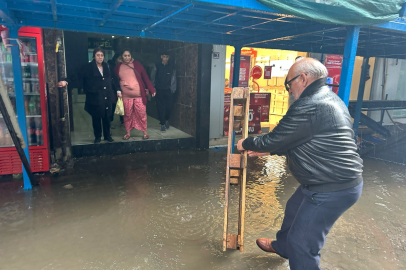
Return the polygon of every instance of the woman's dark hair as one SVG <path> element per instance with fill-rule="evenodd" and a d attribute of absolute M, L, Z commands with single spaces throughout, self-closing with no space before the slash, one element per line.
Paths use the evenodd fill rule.
<path fill-rule="evenodd" d="M 126 51 L 127 51 L 131 54 L 129 55 L 132 55 L 131 50 L 127 48 L 126 48 L 122 50 L 120 54 L 121 58 Z"/>
<path fill-rule="evenodd" d="M 101 48 L 100 47 L 96 47 L 93 51 L 93 57 L 94 59 L 97 52 L 102 52 L 103 54 L 104 55 L 105 55 L 105 51 Z"/>

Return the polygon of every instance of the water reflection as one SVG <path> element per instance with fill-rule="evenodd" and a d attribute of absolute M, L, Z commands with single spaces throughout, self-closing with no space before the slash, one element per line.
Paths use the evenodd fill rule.
<path fill-rule="evenodd" d="M 21 182 L 0 183 L 0 269 L 213 269 L 289 269 L 286 260 L 259 250 L 254 239 L 261 237 L 274 237 L 282 222 L 284 206 L 298 184 L 286 169 L 284 157 L 272 156 L 249 159 L 246 196 L 245 248 L 243 253 L 232 250 L 222 251 L 222 241 L 224 210 L 224 192 L 226 159 L 225 152 L 207 151 L 203 152 L 182 151 L 82 159 L 75 161 L 57 177 L 44 176 L 41 180 L 41 186 L 31 191 L 30 195 L 20 191 Z M 405 196 L 406 168 L 366 159 L 364 194 L 360 201 L 337 222 L 329 236 L 322 255 L 322 269 L 401 269 L 406 259 L 404 251 L 406 240 Z M 237 232 L 238 202 L 238 187 L 232 186 L 230 200 L 230 231 Z M 71 184 L 70 190 L 64 187 Z M 21 259 L 22 252 L 26 256 Z"/>

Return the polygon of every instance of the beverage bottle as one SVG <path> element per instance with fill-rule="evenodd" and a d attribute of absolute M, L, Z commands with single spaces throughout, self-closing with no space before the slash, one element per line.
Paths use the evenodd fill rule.
<path fill-rule="evenodd" d="M 6 129 L 5 135 L 5 139 L 4 141 L 5 145 L 13 145 L 13 141 L 10 133 L 8 129 Z"/>
<path fill-rule="evenodd" d="M 35 120 L 32 116 L 32 118 L 30 118 L 29 127 L 30 140 L 30 144 L 36 144 L 37 142 L 36 129 L 36 125 Z"/>
<path fill-rule="evenodd" d="M 41 101 L 40 96 L 37 96 L 36 103 L 36 113 L 37 115 L 41 115 Z"/>
<path fill-rule="evenodd" d="M 4 138 L 5 140 L 4 133 L 5 129 L 4 124 L 1 120 L 0 125 L 0 145 L 5 145 Z"/>
<path fill-rule="evenodd" d="M 30 114 L 29 107 L 29 102 L 27 98 L 24 99 L 24 104 L 26 115 L 29 115 Z"/>
<path fill-rule="evenodd" d="M 43 137 L 42 122 L 41 118 L 37 118 L 36 129 L 37 145 L 43 145 Z"/>
<path fill-rule="evenodd" d="M 29 115 L 34 115 L 36 114 L 36 110 L 35 97 L 33 96 L 31 96 L 29 103 Z"/>

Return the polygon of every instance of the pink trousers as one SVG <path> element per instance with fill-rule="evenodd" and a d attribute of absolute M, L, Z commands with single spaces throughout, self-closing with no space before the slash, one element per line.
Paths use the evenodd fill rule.
<path fill-rule="evenodd" d="M 142 98 L 135 98 L 133 99 L 127 99 L 123 100 L 124 108 L 124 125 L 127 132 L 130 132 L 133 128 L 143 131 L 143 132 L 147 130 L 147 120 L 146 107 L 143 103 Z"/>

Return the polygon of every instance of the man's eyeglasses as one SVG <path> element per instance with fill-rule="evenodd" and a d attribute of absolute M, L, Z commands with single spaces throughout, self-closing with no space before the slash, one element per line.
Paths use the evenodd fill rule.
<path fill-rule="evenodd" d="M 285 79 L 285 83 L 284 83 L 286 91 L 288 91 L 289 93 L 290 88 L 290 84 L 297 78 L 301 75 L 300 74 L 296 76 L 295 77 L 288 81 L 287 80 L 287 76 Z"/>

